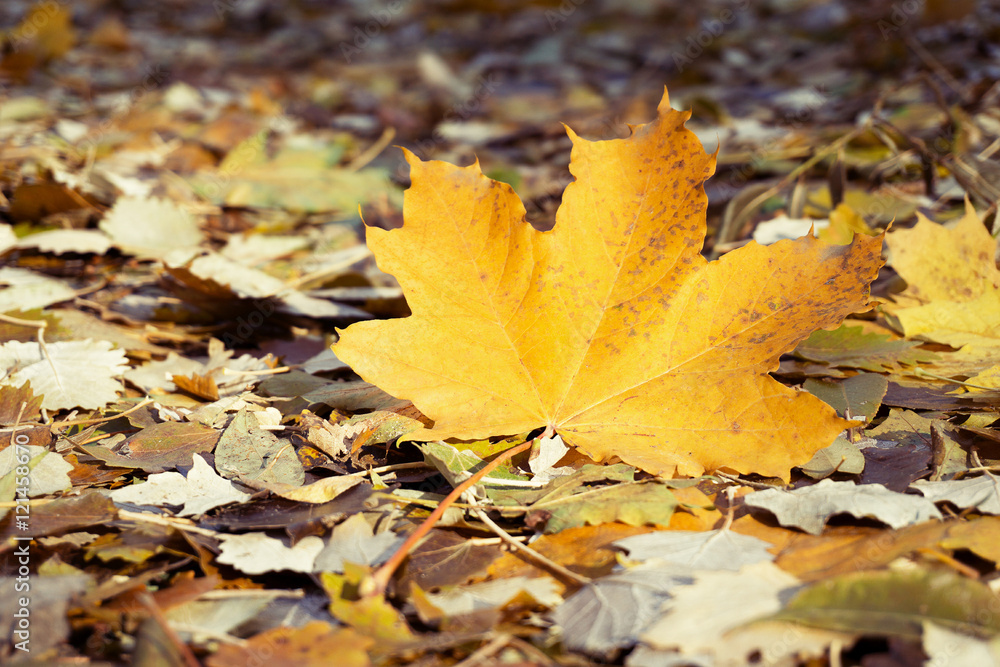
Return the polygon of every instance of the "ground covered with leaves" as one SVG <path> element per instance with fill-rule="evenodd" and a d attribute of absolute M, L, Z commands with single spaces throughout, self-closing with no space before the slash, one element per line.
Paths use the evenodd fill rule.
<path fill-rule="evenodd" d="M 1000 658 L 1000 273 L 998 261 L 1000 17 L 988 2 L 627 2 L 345 2 L 44 0 L 0 5 L 0 658 L 5 663 L 276 665 L 990 665 Z"/>

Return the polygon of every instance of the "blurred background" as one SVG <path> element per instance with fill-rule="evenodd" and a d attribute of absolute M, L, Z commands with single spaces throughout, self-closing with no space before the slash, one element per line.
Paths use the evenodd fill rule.
<path fill-rule="evenodd" d="M 50 0 L 40 3 L 6 0 L 0 7 L 4 39 L 0 112 L 4 194 L 16 204 L 4 211 L 9 223 L 66 211 L 15 196 L 26 170 L 17 150 L 44 142 L 50 162 L 35 170 L 101 205 L 130 190 L 216 205 L 210 223 L 221 234 L 258 228 L 289 230 L 303 221 L 356 219 L 359 202 L 370 225 L 396 226 L 408 173 L 399 145 L 421 156 L 467 164 L 478 157 L 485 172 L 516 187 L 535 225 L 551 224 L 563 187 L 568 183 L 569 144 L 561 122 L 591 140 L 628 136 L 628 125 L 650 121 L 666 85 L 673 107 L 692 110 L 690 125 L 710 152 L 720 146 L 718 175 L 707 185 L 711 203 L 709 248 L 719 253 L 745 241 L 763 221 L 821 219 L 845 202 L 871 226 L 911 219 L 918 208 L 947 217 L 958 212 L 966 191 L 981 210 L 991 208 L 1000 193 L 997 166 L 1000 3 L 965 0 L 888 1 L 728 0 L 701 2 L 614 0 L 273 1 L 269 0 Z"/>

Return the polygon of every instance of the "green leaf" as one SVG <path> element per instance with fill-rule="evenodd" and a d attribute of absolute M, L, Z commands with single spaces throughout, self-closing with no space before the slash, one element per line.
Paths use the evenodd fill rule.
<path fill-rule="evenodd" d="M 923 622 L 932 622 L 957 632 L 984 637 L 1000 634 L 1000 617 L 996 595 L 984 584 L 947 570 L 936 571 L 920 570 L 916 571 L 876 571 L 853 573 L 821 582 L 799 593 L 774 618 L 829 629 L 860 633 L 920 637 Z"/>

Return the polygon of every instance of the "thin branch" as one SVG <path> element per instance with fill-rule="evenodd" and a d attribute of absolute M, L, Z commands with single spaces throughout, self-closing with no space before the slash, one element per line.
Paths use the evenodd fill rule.
<path fill-rule="evenodd" d="M 462 494 L 503 463 L 519 453 L 529 450 L 534 441 L 530 440 L 503 452 L 466 480 L 457 486 L 453 490 L 395 552 L 391 558 L 378 569 L 364 587 L 363 594 L 367 596 L 382 596 L 395 571 L 399 567 L 419 541 L 432 529 L 445 512 Z"/>
<path fill-rule="evenodd" d="M 493 521 L 484 510 L 474 504 L 474 499 L 470 499 L 467 494 L 466 499 L 473 505 L 472 512 L 485 524 L 505 542 L 521 553 L 534 560 L 560 577 L 573 583 L 582 586 L 592 583 L 591 579 L 577 574 L 560 564 L 550 559 L 532 548 L 517 541 L 500 526 Z"/>
<path fill-rule="evenodd" d="M 125 411 L 108 416 L 98 418 L 83 420 L 65 421 L 52 424 L 51 428 L 56 429 L 57 427 L 99 424 L 113 420 L 130 414 L 154 402 L 154 399 L 148 398 Z"/>

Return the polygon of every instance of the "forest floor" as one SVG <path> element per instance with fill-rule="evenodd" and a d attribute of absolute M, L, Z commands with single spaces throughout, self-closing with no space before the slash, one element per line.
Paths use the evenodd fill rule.
<path fill-rule="evenodd" d="M 977 665 L 1000 664 L 1000 510 L 995 472 L 1000 464 L 1000 283 L 995 240 L 1000 229 L 1000 10 L 991 2 L 750 0 L 695 2 L 615 0 L 364 2 L 21 0 L 0 3 L 0 657 L 5 664 L 335 665 Z M 629 439 L 574 440 L 572 420 L 505 431 L 477 425 L 471 411 L 447 414 L 425 390 L 391 391 L 403 371 L 361 370 L 416 343 L 386 334 L 329 349 L 354 323 L 417 317 L 428 304 L 467 306 L 460 256 L 402 233 L 465 208 L 443 186 L 464 194 L 487 182 L 468 172 L 441 171 L 410 184 L 420 159 L 471 165 L 514 190 L 525 208 L 532 244 L 560 232 L 555 212 L 590 151 L 604 151 L 594 173 L 620 158 L 624 176 L 578 181 L 603 197 L 627 192 L 693 208 L 702 237 L 679 227 L 648 238 L 642 248 L 683 243 L 710 260 L 795 246 L 859 269 L 854 281 L 792 262 L 784 297 L 748 294 L 749 306 L 798 303 L 810 279 L 832 292 L 787 328 L 760 331 L 754 349 L 788 338 L 787 348 L 763 353 L 757 380 L 834 433 L 857 421 L 838 439 L 787 428 L 780 448 L 735 447 L 732 460 L 707 445 L 689 458 L 641 454 Z M 705 158 L 691 136 L 715 159 L 714 175 L 667 193 L 632 181 L 660 133 L 694 156 L 674 163 L 677 184 Z M 495 233 L 510 191 L 491 183 L 468 238 Z M 665 431 L 700 428 L 684 391 L 656 403 Z M 488 359 L 477 372 L 510 404 L 520 401 L 516 378 Z M 530 443 L 452 503 L 444 497 L 505 450 Z M 462 347 L 444 342 L 431 352 L 455 367 L 473 366 Z M 418 435 L 435 422 L 461 422 L 451 443 Z M 756 289 L 762 265 L 740 264 L 738 288 Z M 598 204 L 581 215 L 581 228 L 607 234 Z M 505 281 L 526 253 L 510 251 L 494 276 Z M 439 506 L 426 538 L 403 545 Z M 557 311 L 540 311 L 537 327 L 556 326 Z M 599 260 L 571 255 L 584 272 Z"/>

